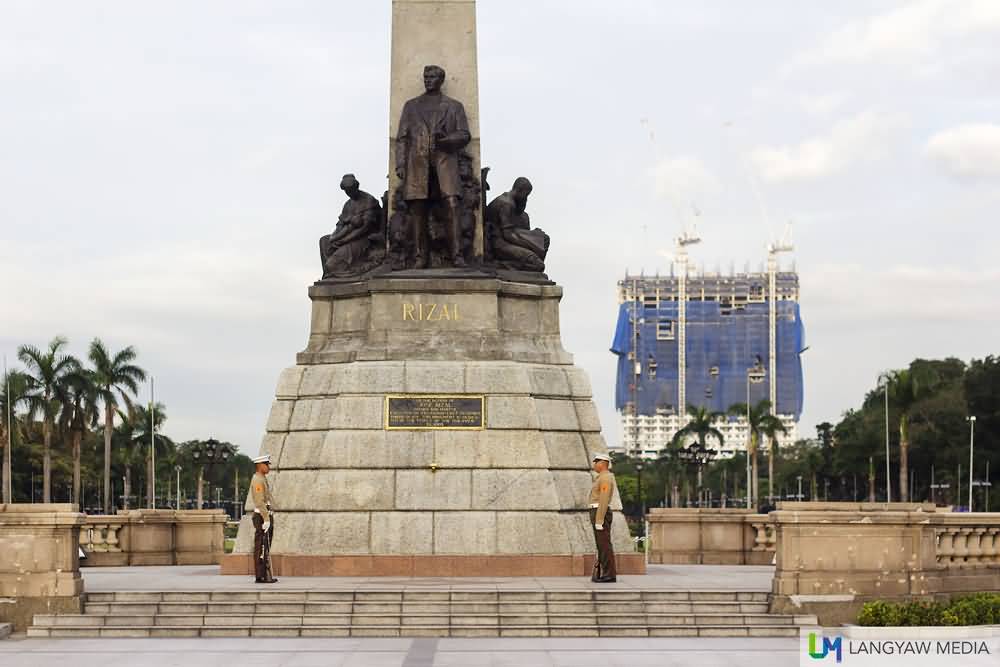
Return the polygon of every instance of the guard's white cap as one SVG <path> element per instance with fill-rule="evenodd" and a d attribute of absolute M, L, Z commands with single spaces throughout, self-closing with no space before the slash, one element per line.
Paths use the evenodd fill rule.
<path fill-rule="evenodd" d="M 611 464 L 611 459 L 608 455 L 602 454 L 595 454 L 593 457 L 593 461 L 605 461 Z"/>
<path fill-rule="evenodd" d="M 252 459 L 253 464 L 264 463 L 270 464 L 270 455 L 269 454 L 263 455 Z"/>

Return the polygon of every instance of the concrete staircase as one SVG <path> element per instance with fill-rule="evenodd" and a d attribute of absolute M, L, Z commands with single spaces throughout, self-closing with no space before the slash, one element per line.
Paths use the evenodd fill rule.
<path fill-rule="evenodd" d="M 747 592 L 602 590 L 530 591 L 496 590 L 405 590 L 294 591 L 124 592 L 88 593 L 83 614 L 36 615 L 27 637 L 423 637 L 583 637 L 587 636 L 714 637 L 797 637 L 801 625 L 816 625 L 816 617 L 771 615 L 767 611 L 768 592 Z"/>

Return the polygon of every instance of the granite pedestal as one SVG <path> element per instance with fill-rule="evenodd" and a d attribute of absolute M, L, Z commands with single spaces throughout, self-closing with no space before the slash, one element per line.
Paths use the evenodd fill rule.
<path fill-rule="evenodd" d="M 277 507 L 272 558 L 276 574 L 434 576 L 544 576 L 589 574 L 595 547 L 587 510 L 592 454 L 607 452 L 587 377 L 562 347 L 559 330 L 560 286 L 503 282 L 489 277 L 430 278 L 385 278 L 350 284 L 318 284 L 310 288 L 312 322 L 309 342 L 294 366 L 282 372 L 261 450 L 272 457 L 271 485 Z M 386 396 L 454 395 L 483 398 L 482 429 L 388 430 Z M 618 513 L 613 536 L 621 573 L 644 572 L 643 555 L 636 554 L 623 517 Z M 224 573 L 250 573 L 253 528 L 246 518 L 241 526 L 234 554 L 223 561 Z"/>

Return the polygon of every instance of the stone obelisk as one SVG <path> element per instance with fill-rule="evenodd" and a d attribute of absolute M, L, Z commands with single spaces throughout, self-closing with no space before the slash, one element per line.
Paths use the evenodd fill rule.
<path fill-rule="evenodd" d="M 395 143 L 400 115 L 405 101 L 423 93 L 422 74 L 425 65 L 438 65 L 445 69 L 447 75 L 443 91 L 447 95 L 463 102 L 472 138 L 465 150 L 473 157 L 473 173 L 479 175 L 481 166 L 476 17 L 476 0 L 393 0 L 390 88 L 389 163 L 389 192 L 394 192 L 400 181 L 395 174 Z M 482 254 L 482 219 L 477 224 L 475 244 L 477 256 Z"/>

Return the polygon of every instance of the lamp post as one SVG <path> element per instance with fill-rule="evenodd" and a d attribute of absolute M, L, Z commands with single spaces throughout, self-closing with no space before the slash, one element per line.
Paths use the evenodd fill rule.
<path fill-rule="evenodd" d="M 180 465 L 175 465 L 176 479 L 176 509 L 179 510 L 181 509 L 181 497 L 180 474 L 182 469 Z"/>
<path fill-rule="evenodd" d="M 678 455 L 681 460 L 690 463 L 697 465 L 698 507 L 703 506 L 703 492 L 702 477 L 703 466 L 710 462 L 718 453 L 714 450 L 706 448 L 699 442 L 695 442 L 686 448 L 679 450 Z"/>
<path fill-rule="evenodd" d="M 198 467 L 197 493 L 197 509 L 203 509 L 203 477 L 205 468 L 218 463 L 225 463 L 232 453 L 229 443 L 222 443 L 212 438 L 205 441 L 199 441 L 194 444 L 191 451 L 191 455 Z"/>
<path fill-rule="evenodd" d="M 643 464 L 641 461 L 636 464 L 638 496 L 640 511 L 640 526 L 643 526 L 645 522 L 645 505 L 642 490 L 642 476 Z M 642 527 L 640 527 L 640 538 L 644 535 Z"/>
<path fill-rule="evenodd" d="M 762 382 L 767 374 L 759 358 L 753 366 L 747 369 L 746 396 L 747 443 L 746 450 L 747 493 L 746 506 L 748 509 L 752 509 L 754 505 L 753 488 L 750 457 L 753 435 L 751 424 L 751 411 L 750 388 L 751 383 L 758 384 Z"/>
<path fill-rule="evenodd" d="M 969 484 L 969 512 L 973 512 L 973 495 L 974 483 L 973 474 L 974 468 L 973 464 L 974 446 L 974 428 L 976 420 L 976 416 L 970 416 L 966 419 L 970 422 L 970 454 L 969 475 L 970 479 Z"/>

